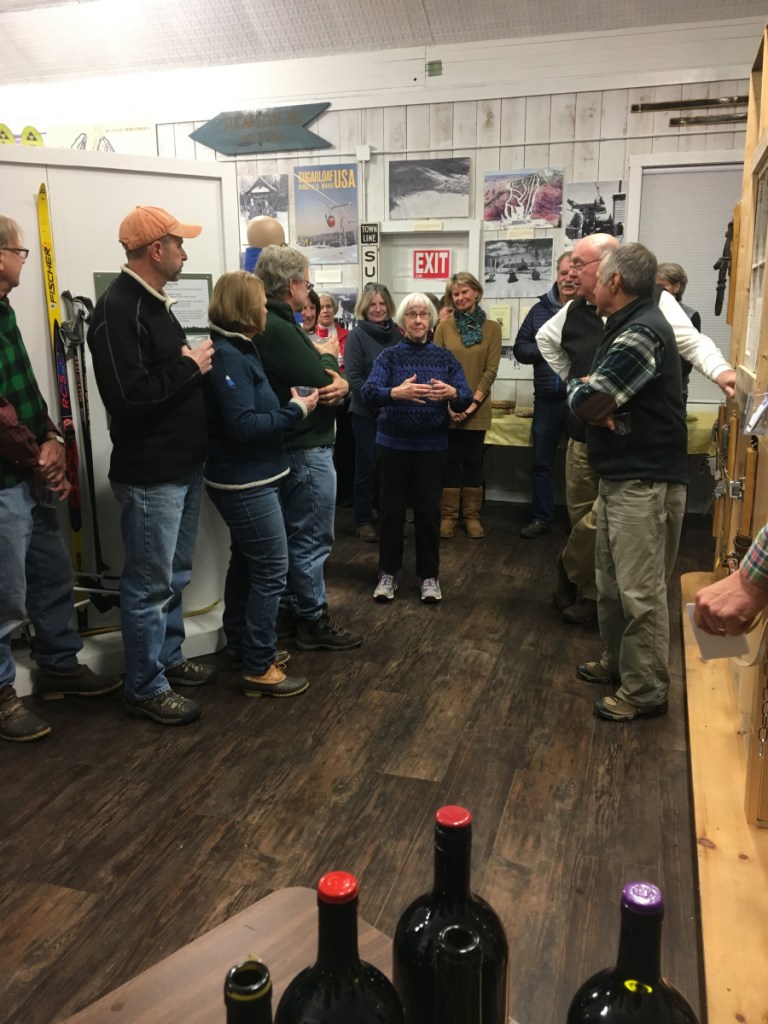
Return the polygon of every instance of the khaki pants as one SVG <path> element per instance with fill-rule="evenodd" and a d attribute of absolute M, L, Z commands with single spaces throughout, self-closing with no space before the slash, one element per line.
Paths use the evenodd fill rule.
<path fill-rule="evenodd" d="M 571 581 L 581 587 L 581 597 L 595 599 L 597 595 L 595 583 L 595 542 L 599 485 L 598 478 L 587 459 L 587 444 L 570 439 L 567 447 L 565 471 L 566 481 L 566 499 L 572 529 L 562 553 L 563 564 Z"/>
<path fill-rule="evenodd" d="M 686 501 L 686 486 L 638 480 L 620 481 L 601 480 L 597 522 L 596 545 L 596 575 L 598 591 L 598 618 L 604 649 L 601 662 L 609 670 L 618 672 L 622 680 L 617 696 L 636 706 L 650 707 L 667 700 L 668 686 L 669 623 L 667 601 L 667 585 L 676 558 Z"/>

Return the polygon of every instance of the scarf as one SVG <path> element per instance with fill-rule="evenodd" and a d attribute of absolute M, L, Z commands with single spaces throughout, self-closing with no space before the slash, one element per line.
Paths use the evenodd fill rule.
<path fill-rule="evenodd" d="M 481 342 L 483 325 L 487 317 L 486 313 L 479 305 L 470 314 L 458 310 L 454 310 L 454 321 L 462 343 L 467 349 Z"/>

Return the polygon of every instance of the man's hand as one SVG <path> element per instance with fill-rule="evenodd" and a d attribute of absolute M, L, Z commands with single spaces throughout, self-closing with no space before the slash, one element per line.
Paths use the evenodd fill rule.
<path fill-rule="evenodd" d="M 55 490 L 65 478 L 66 466 L 65 448 L 59 441 L 49 440 L 40 445 L 40 454 L 38 459 L 39 475 L 45 483 L 51 490 Z"/>
<path fill-rule="evenodd" d="M 211 369 L 214 349 L 212 340 L 208 337 L 193 349 L 186 345 L 182 346 L 181 353 L 182 355 L 192 359 L 196 362 L 202 375 L 207 374 Z"/>
<path fill-rule="evenodd" d="M 715 381 L 727 397 L 733 397 L 735 393 L 736 370 L 731 368 L 718 375 Z"/>
<path fill-rule="evenodd" d="M 708 633 L 715 635 L 739 635 L 748 631 L 754 619 L 768 603 L 768 592 L 751 581 L 742 568 L 726 577 L 700 590 L 695 596 L 694 617 L 695 624 Z"/>
<path fill-rule="evenodd" d="M 339 342 L 338 335 L 335 335 L 322 342 L 312 340 L 315 348 L 320 355 L 329 354 L 338 360 L 339 352 Z"/>
<path fill-rule="evenodd" d="M 341 403 L 349 391 L 349 383 L 338 373 L 326 367 L 324 372 L 332 378 L 332 383 L 325 386 L 319 389 L 319 404 L 326 405 L 337 405 Z"/>

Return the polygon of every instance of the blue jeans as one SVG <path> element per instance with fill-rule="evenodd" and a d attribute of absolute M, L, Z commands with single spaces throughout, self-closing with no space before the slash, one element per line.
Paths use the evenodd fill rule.
<path fill-rule="evenodd" d="M 349 417 L 355 441 L 355 467 L 353 497 L 354 519 L 358 525 L 373 523 L 373 510 L 377 476 L 376 457 L 376 422 L 351 412 Z"/>
<path fill-rule="evenodd" d="M 164 671 L 183 662 L 182 644 L 185 636 L 181 593 L 191 578 L 202 486 L 202 468 L 172 483 L 134 485 L 112 482 L 112 490 L 121 505 L 121 528 L 124 547 L 124 562 L 120 584 L 120 598 L 125 666 L 125 693 L 133 700 L 146 700 L 169 688 Z"/>
<path fill-rule="evenodd" d="M 275 626 L 281 594 L 285 588 L 288 565 L 288 551 L 285 527 L 278 494 L 278 483 L 239 490 L 226 490 L 208 487 L 208 495 L 230 529 L 231 555 L 225 584 L 223 626 L 228 646 L 242 651 L 245 672 L 262 676 L 274 661 L 276 648 Z"/>
<path fill-rule="evenodd" d="M 61 536 L 55 511 L 37 504 L 28 483 L 24 482 L 13 487 L 0 490 L 0 565 L 2 573 L 0 588 L 0 688 L 15 682 L 15 665 L 11 651 L 11 634 L 25 618 L 25 609 L 34 627 L 32 656 L 41 667 L 63 670 L 75 667 L 83 642 L 70 624 L 73 612 L 71 563 Z"/>
<path fill-rule="evenodd" d="M 327 603 L 324 575 L 324 566 L 333 546 L 336 490 L 336 474 L 333 462 L 333 446 L 293 450 L 286 452 L 291 469 L 291 473 L 280 481 L 280 497 L 287 536 L 289 565 L 287 590 L 282 602 L 299 618 L 313 620 L 321 616 Z"/>
<path fill-rule="evenodd" d="M 553 472 L 555 464 L 558 444 L 565 431 L 565 418 L 566 402 L 558 400 L 534 399 L 532 430 L 533 440 L 533 465 L 531 477 L 533 491 L 532 506 L 532 518 L 547 523 L 552 521 L 555 503 Z"/>

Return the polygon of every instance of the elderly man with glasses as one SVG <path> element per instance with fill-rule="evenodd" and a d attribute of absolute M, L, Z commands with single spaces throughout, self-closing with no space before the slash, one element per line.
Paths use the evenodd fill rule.
<path fill-rule="evenodd" d="M 49 417 L 7 295 L 18 285 L 30 250 L 20 245 L 21 230 L 13 219 L 0 215 L 0 561 L 4 577 L 0 593 L 0 738 L 17 743 L 37 740 L 51 732 L 49 725 L 26 708 L 15 691 L 16 667 L 11 651 L 11 635 L 28 614 L 34 629 L 32 656 L 39 666 L 35 674 L 36 695 L 48 700 L 72 695 L 95 696 L 119 688 L 120 679 L 102 679 L 77 661 L 83 643 L 71 624 L 74 613 L 71 568 L 51 500 L 65 501 L 71 488 L 65 473 L 64 441 L 59 430 Z"/>
<path fill-rule="evenodd" d="M 588 459 L 585 426 L 575 415 L 569 415 L 567 421 L 569 440 L 566 456 L 566 497 L 572 529 L 565 546 L 557 560 L 558 579 L 552 599 L 565 621 L 577 625 L 593 621 L 597 614 L 595 578 L 595 553 L 596 503 L 598 496 L 598 478 Z M 570 274 L 577 281 L 577 297 L 568 303 L 536 333 L 536 341 L 545 360 L 566 381 L 588 375 L 597 349 L 603 337 L 604 324 L 594 305 L 600 260 L 620 244 L 615 237 L 607 234 L 594 234 L 578 241 L 573 249 Z M 696 330 L 672 295 L 661 290 L 657 300 L 660 311 L 672 327 L 679 353 L 727 394 L 733 394 L 735 373 L 713 341 Z"/>

